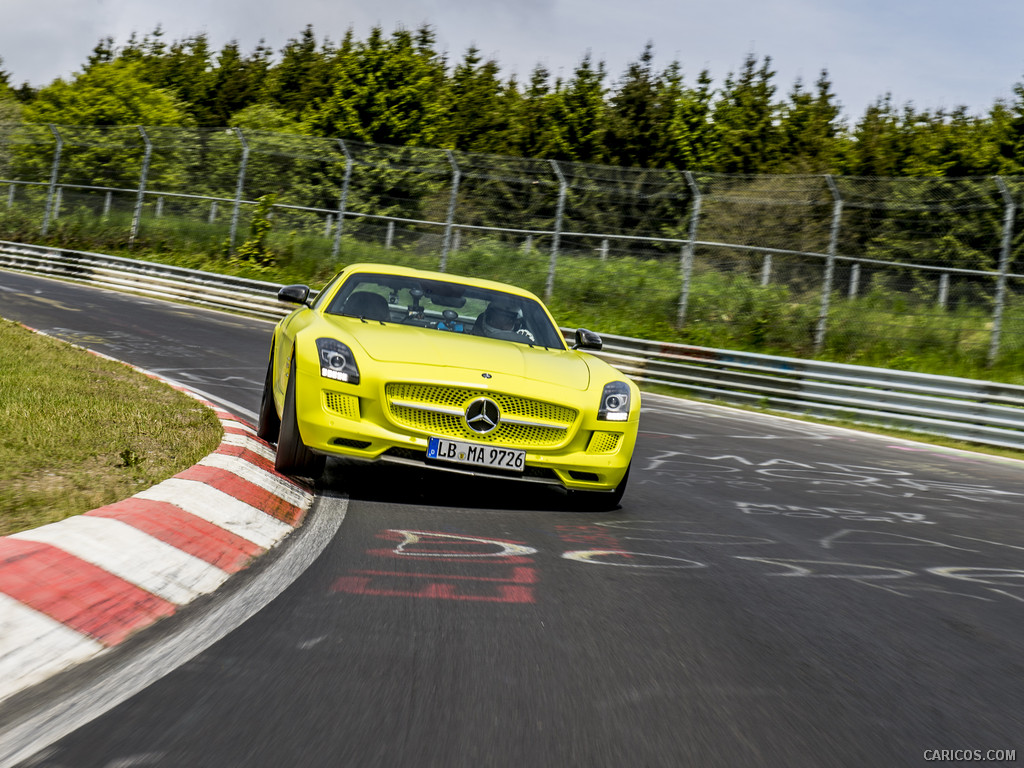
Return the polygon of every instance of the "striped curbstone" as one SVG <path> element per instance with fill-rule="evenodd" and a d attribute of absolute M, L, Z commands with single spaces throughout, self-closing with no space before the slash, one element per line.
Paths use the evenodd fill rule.
<path fill-rule="evenodd" d="M 314 499 L 310 489 L 273 471 L 273 448 L 258 438 L 251 426 L 182 387 L 163 381 L 214 409 L 225 432 L 220 446 L 196 465 L 128 499 L 45 526 L 0 538 L 0 700 L 103 652 L 196 599 L 217 589 L 232 575 L 285 538 L 301 524 Z"/>

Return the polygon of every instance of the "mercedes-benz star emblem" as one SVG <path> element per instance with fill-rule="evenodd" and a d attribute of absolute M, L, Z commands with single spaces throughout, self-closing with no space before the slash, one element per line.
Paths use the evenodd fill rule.
<path fill-rule="evenodd" d="M 466 409 L 465 418 L 468 427 L 479 434 L 488 434 L 498 427 L 500 419 L 500 410 L 496 402 L 486 397 L 482 397 L 470 402 Z"/>

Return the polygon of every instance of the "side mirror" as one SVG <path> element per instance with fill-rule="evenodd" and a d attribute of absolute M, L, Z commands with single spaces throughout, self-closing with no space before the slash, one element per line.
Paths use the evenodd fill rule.
<path fill-rule="evenodd" d="M 309 286 L 296 284 L 282 287 L 278 292 L 277 297 L 278 301 L 297 304 L 305 304 L 308 298 L 310 291 Z"/>
<path fill-rule="evenodd" d="M 603 346 L 603 340 L 599 334 L 583 328 L 578 328 L 575 333 L 575 342 L 572 349 L 578 349 L 600 351 Z"/>

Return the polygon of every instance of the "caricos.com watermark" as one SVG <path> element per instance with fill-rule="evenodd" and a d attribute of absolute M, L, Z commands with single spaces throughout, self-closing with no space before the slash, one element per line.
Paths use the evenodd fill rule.
<path fill-rule="evenodd" d="M 977 749 L 926 749 L 923 755 L 926 761 L 946 762 L 959 761 L 993 761 L 1016 762 L 1016 749 L 1004 749 L 985 750 Z"/>

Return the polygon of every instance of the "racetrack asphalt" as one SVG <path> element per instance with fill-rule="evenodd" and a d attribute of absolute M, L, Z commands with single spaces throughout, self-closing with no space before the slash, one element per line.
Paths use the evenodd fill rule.
<path fill-rule="evenodd" d="M 200 400 L 216 412 L 225 434 L 218 448 L 194 466 L 130 498 L 61 521 L 0 538 L 0 700 L 100 654 L 198 598 L 221 587 L 229 577 L 278 544 L 301 524 L 314 498 L 309 488 L 274 471 L 272 447 L 257 437 L 251 425 L 186 388 L 142 371 Z"/>

